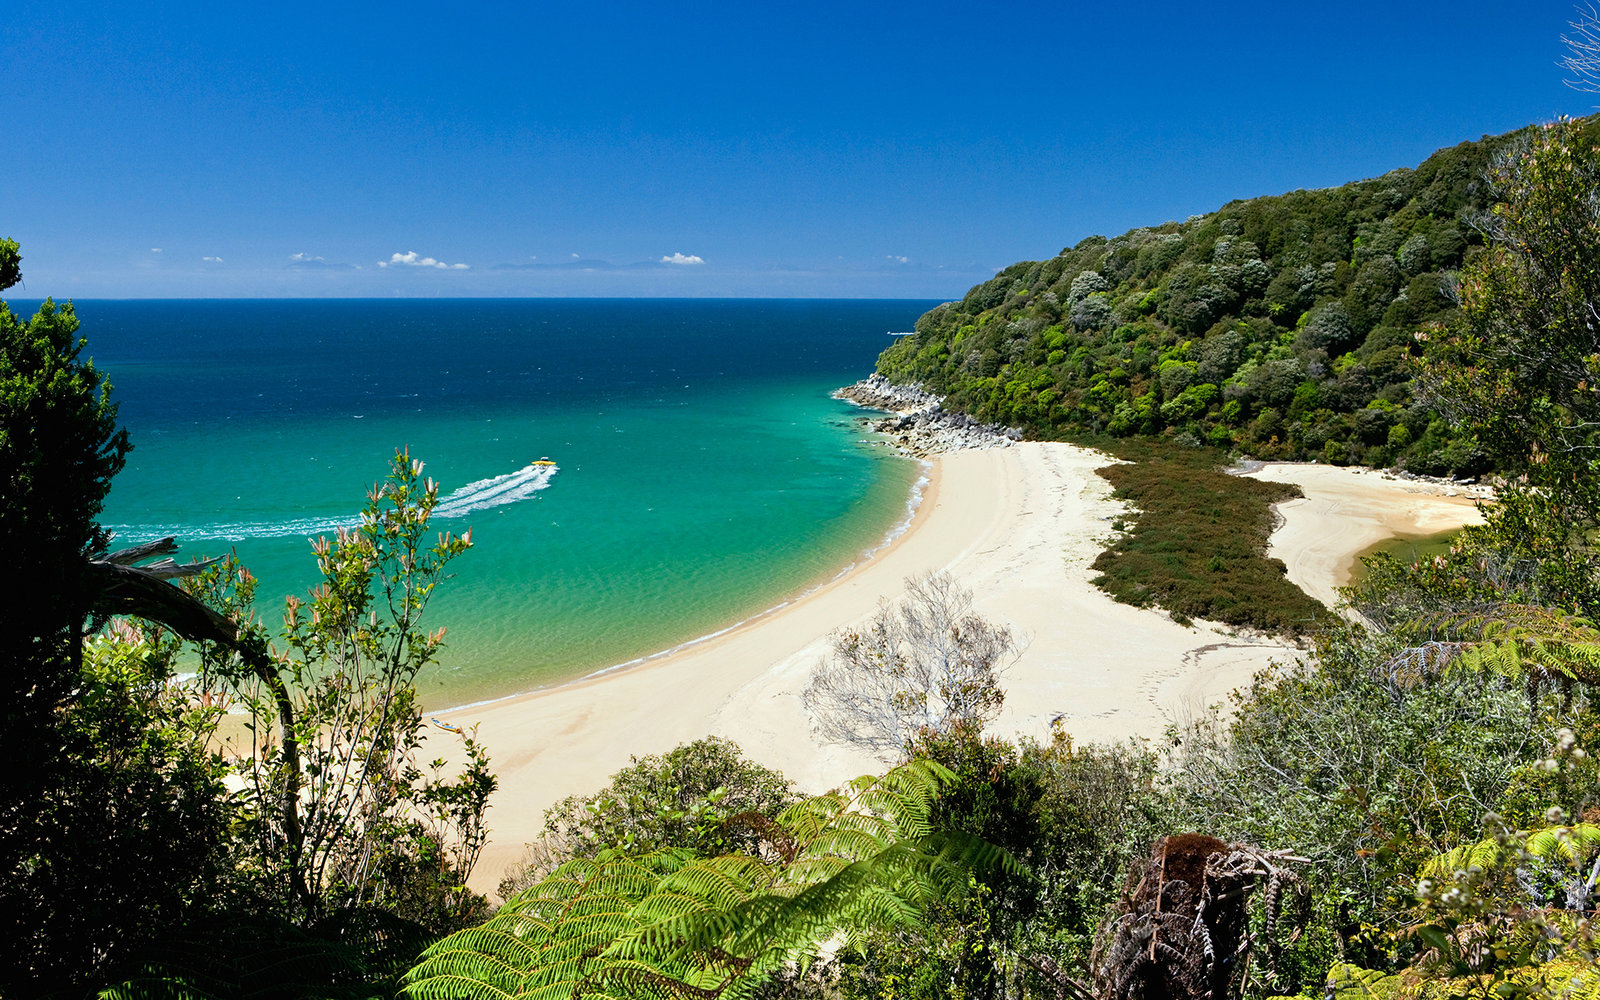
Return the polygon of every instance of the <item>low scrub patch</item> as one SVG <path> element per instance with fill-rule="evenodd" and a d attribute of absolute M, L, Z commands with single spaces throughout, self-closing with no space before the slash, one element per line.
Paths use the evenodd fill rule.
<path fill-rule="evenodd" d="M 1137 606 L 1161 606 L 1182 623 L 1196 617 L 1270 632 L 1302 635 L 1315 630 L 1327 617 L 1328 611 L 1287 579 L 1283 563 L 1265 555 L 1274 520 L 1272 505 L 1301 495 L 1299 487 L 1230 475 L 1221 470 L 1227 456 L 1219 450 L 1187 447 L 1141 440 L 1093 441 L 1127 463 L 1097 470 L 1115 487 L 1115 496 L 1134 507 L 1109 546 L 1092 565 L 1100 575 L 1093 582 L 1119 601 Z"/>

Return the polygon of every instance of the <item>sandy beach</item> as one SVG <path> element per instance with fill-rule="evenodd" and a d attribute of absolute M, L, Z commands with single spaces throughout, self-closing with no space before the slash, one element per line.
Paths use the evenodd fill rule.
<path fill-rule="evenodd" d="M 543 810 L 566 794 L 594 792 L 633 755 L 655 754 L 711 733 L 737 741 L 753 759 L 782 771 L 809 793 L 884 766 L 845 746 L 821 744 L 814 735 L 799 696 L 828 650 L 829 634 L 868 618 L 880 599 L 898 596 L 906 576 L 943 568 L 974 593 L 978 612 L 1008 624 L 1025 638 L 1027 648 L 1005 674 L 1006 704 L 991 733 L 1046 738 L 1056 719 L 1079 741 L 1159 737 L 1167 726 L 1224 699 L 1272 659 L 1296 656 L 1294 647 L 1204 623 L 1179 627 L 1164 614 L 1115 603 L 1091 585 L 1089 566 L 1122 505 L 1110 499 L 1110 486 L 1093 472 L 1109 460 L 1103 455 L 1065 444 L 1032 442 L 1007 448 L 959 451 L 935 457 L 925 500 L 903 536 L 849 573 L 796 602 L 714 639 L 628 669 L 451 714 L 450 722 L 477 727 L 501 782 L 489 815 L 492 837 L 472 881 L 479 890 L 492 891 L 502 873 L 540 833 Z M 1284 560 L 1294 581 L 1330 604 L 1354 554 L 1387 534 L 1440 531 L 1476 518 L 1470 499 L 1451 488 L 1320 466 L 1272 465 L 1255 475 L 1300 483 L 1308 497 L 1282 506 L 1284 524 L 1273 540 L 1273 554 Z"/>
<path fill-rule="evenodd" d="M 1355 555 L 1380 541 L 1399 536 L 1426 536 L 1482 522 L 1477 503 L 1491 495 L 1484 487 L 1402 479 L 1378 470 L 1291 463 L 1272 463 L 1251 474 L 1256 478 L 1298 484 L 1306 496 L 1277 506 L 1284 523 L 1271 537 L 1268 555 L 1285 561 L 1288 578 L 1320 602 L 1332 606 L 1337 600 L 1336 588 L 1349 583 Z"/>

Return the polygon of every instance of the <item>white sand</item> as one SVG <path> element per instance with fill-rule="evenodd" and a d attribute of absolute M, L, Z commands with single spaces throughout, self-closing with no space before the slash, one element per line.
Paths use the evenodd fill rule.
<path fill-rule="evenodd" d="M 1296 483 L 1307 496 L 1277 505 L 1285 523 L 1271 537 L 1268 555 L 1284 561 L 1289 579 L 1319 601 L 1332 606 L 1337 600 L 1336 588 L 1348 584 L 1357 553 L 1394 536 L 1427 536 L 1483 522 L 1476 503 L 1490 495 L 1485 488 L 1400 479 L 1376 470 L 1276 462 L 1252 474 L 1259 479 Z"/>
<path fill-rule="evenodd" d="M 799 697 L 826 652 L 830 633 L 868 618 L 881 598 L 897 596 L 907 575 L 945 568 L 975 594 L 978 612 L 1009 624 L 1027 638 L 1027 648 L 1005 676 L 1008 698 L 991 734 L 1046 738 L 1055 718 L 1079 741 L 1159 737 L 1166 727 L 1225 697 L 1271 660 L 1296 654 L 1276 641 L 1237 635 L 1204 623 L 1182 628 L 1162 613 L 1118 605 L 1092 586 L 1089 566 L 1121 505 L 1109 499 L 1110 486 L 1092 472 L 1109 461 L 1104 456 L 1065 444 L 1027 443 L 1004 449 L 960 452 L 935 458 L 931 487 L 908 533 L 877 556 L 803 600 L 710 641 L 627 670 L 452 714 L 450 722 L 477 726 L 501 781 L 488 817 L 494 836 L 471 881 L 487 892 L 540 830 L 544 808 L 568 794 L 594 792 L 633 755 L 657 753 L 711 733 L 736 740 L 751 758 L 782 771 L 810 793 L 883 765 L 844 746 L 818 743 Z M 1353 555 L 1386 532 L 1439 530 L 1471 516 L 1471 508 L 1371 474 L 1313 466 L 1270 466 L 1262 478 L 1294 477 L 1312 499 L 1285 505 L 1286 524 L 1272 551 L 1289 565 L 1292 580 L 1328 601 Z"/>

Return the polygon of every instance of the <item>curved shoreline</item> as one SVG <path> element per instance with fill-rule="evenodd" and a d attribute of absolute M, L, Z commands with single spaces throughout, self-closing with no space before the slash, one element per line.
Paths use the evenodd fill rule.
<path fill-rule="evenodd" d="M 1089 583 L 1089 567 L 1109 522 L 1122 508 L 1093 470 L 1109 462 L 1104 456 L 1065 444 L 1023 443 L 1012 447 L 934 455 L 927 494 L 906 532 L 870 560 L 790 605 L 687 649 L 621 670 L 483 706 L 448 720 L 465 728 L 475 725 L 501 783 L 488 820 L 495 833 L 472 882 L 488 890 L 541 829 L 543 810 L 567 794 L 594 792 L 633 756 L 657 753 L 711 733 L 733 739 L 754 759 L 781 770 L 805 790 L 820 791 L 852 776 L 881 770 L 882 763 L 849 747 L 821 743 L 812 733 L 800 696 L 827 651 L 829 634 L 866 619 L 881 600 L 899 596 L 907 575 L 945 568 L 974 593 L 978 612 L 1011 624 L 1030 644 L 1004 678 L 1011 695 L 993 733 L 1046 738 L 1058 718 L 1079 740 L 1159 736 L 1166 725 L 1219 698 L 1287 648 L 1275 641 L 1219 637 L 1208 628 L 1185 628 L 1156 613 L 1116 604 Z"/>
<path fill-rule="evenodd" d="M 477 729 L 501 783 L 488 816 L 494 835 L 471 882 L 487 892 L 541 830 L 543 810 L 566 795 L 595 792 L 633 756 L 657 753 L 710 734 L 733 739 L 752 759 L 781 771 L 805 791 L 817 792 L 859 774 L 881 771 L 883 764 L 846 746 L 822 743 L 813 733 L 800 696 L 828 650 L 829 634 L 867 619 L 880 600 L 898 597 L 906 575 L 944 568 L 975 594 L 975 609 L 1026 636 L 1026 649 L 1003 677 L 1008 699 L 989 733 L 1006 738 L 1047 739 L 1056 723 L 1080 742 L 1161 737 L 1165 729 L 1225 700 L 1271 662 L 1300 656 L 1301 650 L 1270 637 L 1242 634 L 1204 621 L 1181 627 L 1161 612 L 1118 604 L 1091 584 L 1091 564 L 1123 507 L 1095 470 L 1113 461 L 1100 453 L 1060 443 L 1025 442 L 999 449 L 958 451 L 931 457 L 928 491 L 906 531 L 876 555 L 801 597 L 699 643 L 629 667 L 455 713 L 452 723 Z M 1351 558 L 1372 526 L 1474 512 L 1470 500 L 1429 496 L 1432 487 L 1320 466 L 1274 466 L 1257 474 L 1300 481 L 1308 499 L 1284 505 L 1284 526 L 1273 537 L 1273 553 L 1291 566 L 1291 578 L 1314 594 L 1336 586 L 1326 556 Z M 1332 532 L 1329 526 L 1354 518 L 1366 527 Z"/>
<path fill-rule="evenodd" d="M 1306 496 L 1279 504 L 1277 509 L 1284 522 L 1269 541 L 1268 556 L 1284 561 L 1287 577 L 1312 597 L 1331 607 L 1339 603 L 1338 588 L 1348 584 L 1358 555 L 1377 542 L 1403 535 L 1429 535 L 1483 522 L 1477 504 L 1491 497 L 1485 487 L 1398 477 L 1378 470 L 1299 463 L 1269 463 L 1247 474 L 1255 478 L 1299 485 Z"/>
<path fill-rule="evenodd" d="M 907 496 L 905 516 L 892 526 L 875 546 L 862 551 L 849 563 L 829 576 L 807 584 L 765 609 L 711 632 L 638 657 L 529 689 L 443 708 L 429 710 L 431 714 L 445 714 L 471 711 L 610 676 L 679 654 L 691 651 L 748 627 L 755 627 L 836 583 L 899 543 L 912 529 L 922 505 L 937 495 L 936 468 L 928 459 L 912 456 L 911 460 L 922 467 Z"/>

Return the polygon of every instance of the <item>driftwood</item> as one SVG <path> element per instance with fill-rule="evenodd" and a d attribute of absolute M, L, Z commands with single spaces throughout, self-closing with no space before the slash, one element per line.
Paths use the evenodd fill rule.
<path fill-rule="evenodd" d="M 235 650 L 255 670 L 271 665 L 263 649 L 254 648 L 235 623 L 166 581 L 196 575 L 219 560 L 214 559 L 181 565 L 170 557 L 144 567 L 133 564 L 156 555 L 168 555 L 177 551 L 176 539 L 169 537 L 116 551 L 89 562 L 89 572 L 97 587 L 93 610 L 98 615 L 126 615 L 158 622 L 188 640 L 215 642 Z"/>
<path fill-rule="evenodd" d="M 156 555 L 169 555 L 179 550 L 174 535 L 160 539 L 115 551 L 93 562 L 129 566 Z M 210 559 L 181 565 L 169 558 L 139 568 L 140 572 L 162 579 L 168 579 L 195 575 L 221 560 L 221 556 Z"/>

